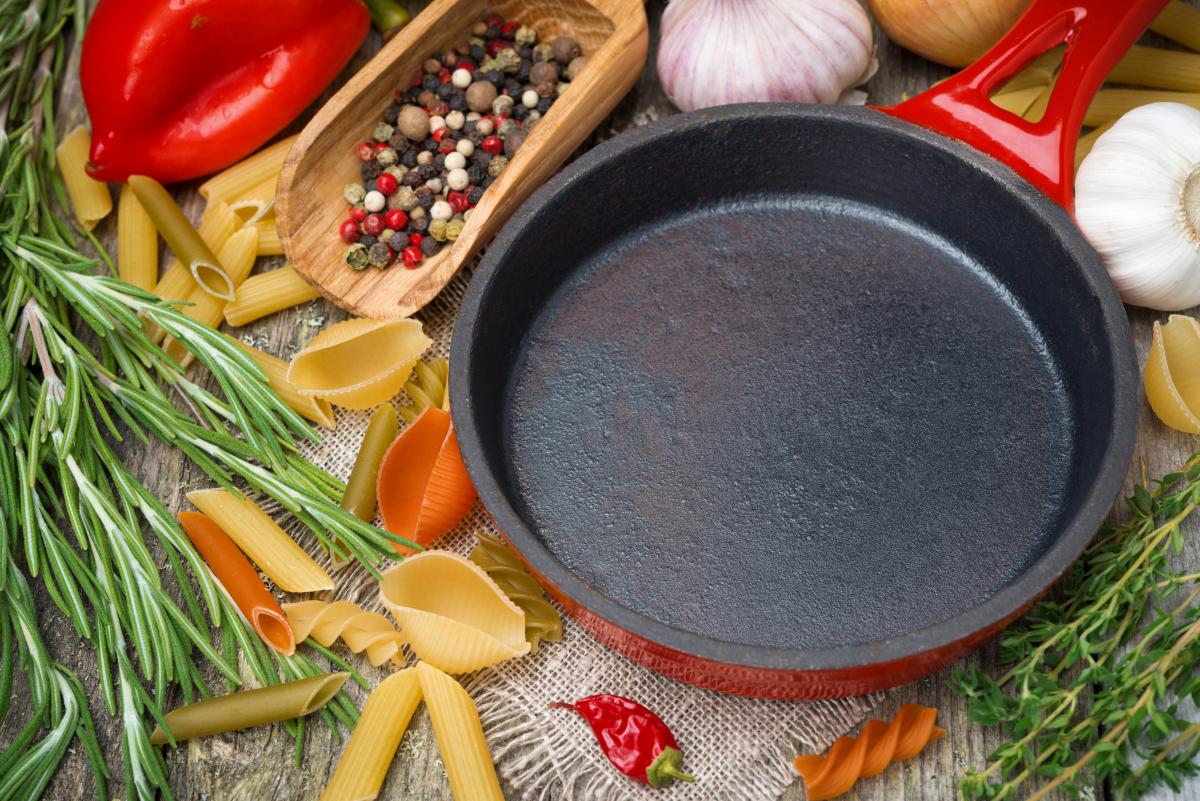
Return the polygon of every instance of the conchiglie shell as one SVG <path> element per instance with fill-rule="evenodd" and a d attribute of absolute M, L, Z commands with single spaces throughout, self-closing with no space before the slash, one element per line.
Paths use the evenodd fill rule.
<path fill-rule="evenodd" d="M 320 397 L 345 408 L 366 409 L 388 400 L 398 392 L 431 341 L 424 333 L 420 322 L 412 319 L 388 320 L 352 319 L 332 325 L 325 329 L 294 357 L 286 378 L 304 394 Z"/>
<path fill-rule="evenodd" d="M 1200 323 L 1190 317 L 1172 314 L 1166 326 L 1154 323 L 1152 346 L 1144 377 L 1144 387 L 1151 407 L 1162 422 L 1172 428 L 1189 433 L 1200 433 L 1200 327 Z"/>
<path fill-rule="evenodd" d="M 424 546 L 445 534 L 467 514 L 476 499 L 476 493 L 462 460 L 450 414 L 436 407 L 428 407 L 393 442 L 384 457 L 377 480 L 377 495 L 380 514 L 385 529 Z M 408 549 L 396 544 L 397 550 L 407 554 Z"/>
<path fill-rule="evenodd" d="M 458 554 L 442 551 L 427 551 L 410 557 L 384 574 L 380 583 L 381 599 L 398 623 L 402 635 L 417 657 L 448 673 L 467 673 L 528 653 L 531 647 L 524 637 L 525 615 L 479 567 Z"/>

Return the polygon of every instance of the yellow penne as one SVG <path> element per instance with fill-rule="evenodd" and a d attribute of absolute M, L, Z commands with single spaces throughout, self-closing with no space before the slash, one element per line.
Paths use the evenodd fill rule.
<path fill-rule="evenodd" d="M 331 430 L 336 426 L 331 404 L 323 399 L 301 393 L 287 378 L 288 363 L 279 358 L 232 338 L 260 367 L 266 375 L 270 386 L 288 406 L 305 418 Z"/>
<path fill-rule="evenodd" d="M 1200 92 L 1200 54 L 1172 51 L 1135 44 L 1107 77 L 1110 82 L 1189 92 Z"/>
<path fill-rule="evenodd" d="M 422 695 L 426 703 L 454 798 L 458 801 L 505 801 L 502 793 L 476 707 L 469 695 L 458 682 L 429 664 L 422 662 L 415 667 Z"/>
<path fill-rule="evenodd" d="M 269 178 L 277 178 L 287 154 L 297 139 L 296 134 L 259 151 L 211 178 L 200 186 L 199 193 L 210 202 L 232 198 L 242 194 Z"/>
<path fill-rule="evenodd" d="M 122 188 L 119 198 L 118 213 L 117 264 L 119 278 L 145 290 L 153 290 L 158 280 L 158 238 L 157 229 L 130 186 L 126 184 Z"/>
<path fill-rule="evenodd" d="M 422 697 L 420 683 L 415 669 L 410 668 L 389 676 L 370 694 L 362 710 L 359 720 L 334 772 L 320 797 L 320 801 L 371 801 L 377 797 L 400 742 Z"/>
<path fill-rule="evenodd" d="M 197 231 L 208 246 L 215 251 L 219 250 L 224 243 L 240 226 L 240 221 L 227 204 L 220 202 L 209 204 L 201 218 Z M 168 300 L 182 300 L 187 298 L 190 293 L 197 285 L 187 266 L 175 258 L 169 262 L 166 270 L 156 286 L 155 292 L 162 298 Z"/>
<path fill-rule="evenodd" d="M 1183 0 L 1171 0 L 1151 25 L 1150 30 L 1196 51 L 1200 51 L 1200 10 Z"/>
<path fill-rule="evenodd" d="M 244 229 L 234 233 L 218 250 L 217 258 L 236 290 L 248 277 L 256 259 L 257 236 L 253 229 Z M 199 287 L 194 287 L 187 299 L 191 304 L 180 308 L 185 315 L 210 327 L 216 327 L 220 322 L 228 302 L 205 291 Z M 192 360 L 192 355 L 177 341 L 169 340 L 163 345 L 168 354 L 186 368 Z"/>
<path fill-rule="evenodd" d="M 217 524 L 259 568 L 269 578 L 282 589 L 289 592 L 313 592 L 334 589 L 334 582 L 322 568 L 264 512 L 249 498 L 221 488 L 208 489 L 187 493 L 188 500 Z"/>
<path fill-rule="evenodd" d="M 255 221 L 254 225 L 258 233 L 258 247 L 260 255 L 264 256 L 283 255 L 283 249 L 274 216 Z"/>
<path fill-rule="evenodd" d="M 112 208 L 112 198 L 107 185 L 90 177 L 85 169 L 90 149 L 90 135 L 85 127 L 79 126 L 72 131 L 61 141 L 56 150 L 58 165 L 76 218 L 80 225 L 91 231 L 99 221 L 109 214 Z"/>
<path fill-rule="evenodd" d="M 1087 127 L 1097 127 L 1117 119 L 1135 108 L 1152 103 L 1163 102 L 1173 102 L 1188 105 L 1194 108 L 1200 108 L 1200 93 L 1145 89 L 1105 89 L 1098 92 L 1089 106 L 1083 125 Z"/>
<path fill-rule="evenodd" d="M 233 326 L 241 326 L 265 316 L 316 299 L 320 293 L 304 280 L 291 266 L 286 265 L 281 268 L 249 277 L 238 289 L 234 301 L 225 307 L 225 321 Z"/>
<path fill-rule="evenodd" d="M 357 654 L 365 651 L 372 665 L 378 666 L 389 660 L 403 666 L 405 660 L 401 648 L 405 640 L 387 618 L 378 613 L 365 611 L 351 601 L 342 600 L 331 603 L 312 601 L 284 604 L 283 609 L 298 643 L 310 637 L 327 648 L 341 638 L 349 649 Z"/>
<path fill-rule="evenodd" d="M 1004 92 L 991 97 L 992 102 L 997 106 L 1004 109 L 1017 116 L 1023 116 L 1043 94 L 1046 89 L 1046 85 L 1036 85 L 1030 87 Z"/>
<path fill-rule="evenodd" d="M 259 183 L 251 187 L 243 193 L 227 199 L 229 206 L 244 220 L 249 223 L 254 223 L 265 217 L 273 211 L 278 177 L 277 174 L 269 176 Z"/>

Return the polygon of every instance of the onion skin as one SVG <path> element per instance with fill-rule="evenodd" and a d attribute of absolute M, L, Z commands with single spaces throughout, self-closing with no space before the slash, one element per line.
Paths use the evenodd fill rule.
<path fill-rule="evenodd" d="M 847 96 L 847 90 L 867 80 L 873 65 L 873 36 L 870 19 L 856 0 L 672 0 L 664 13 L 657 59 L 658 74 L 666 94 L 683 112 L 730 103 L 759 102 L 836 103 Z"/>
<path fill-rule="evenodd" d="M 868 0 L 876 20 L 889 39 L 927 59 L 952 67 L 964 67 L 976 61 L 1001 39 L 1030 5 L 1031 0 Z"/>

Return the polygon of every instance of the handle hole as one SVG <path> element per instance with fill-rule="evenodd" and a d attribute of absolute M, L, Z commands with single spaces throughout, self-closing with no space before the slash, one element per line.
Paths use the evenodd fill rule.
<path fill-rule="evenodd" d="M 1000 85 L 988 97 L 996 107 L 1030 123 L 1039 123 L 1045 114 L 1064 59 L 1065 45 L 1059 45 L 1032 60 L 1011 78 Z"/>

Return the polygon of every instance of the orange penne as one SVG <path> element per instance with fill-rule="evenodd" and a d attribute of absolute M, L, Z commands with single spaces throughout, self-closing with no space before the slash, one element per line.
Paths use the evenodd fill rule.
<path fill-rule="evenodd" d="M 278 603 L 267 589 L 251 564 L 225 532 L 210 517 L 198 512 L 180 512 L 178 518 L 186 534 L 218 580 L 265 643 L 286 656 L 295 652 L 295 638 L 291 627 Z"/>
<path fill-rule="evenodd" d="M 475 501 L 476 492 L 464 467 L 449 412 L 433 406 L 427 408 L 396 439 L 389 448 L 380 467 L 377 483 L 378 505 L 384 528 L 424 546 L 445 534 L 466 515 Z M 410 551 L 399 544 L 393 544 L 402 554 Z"/>

